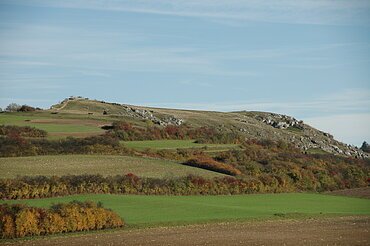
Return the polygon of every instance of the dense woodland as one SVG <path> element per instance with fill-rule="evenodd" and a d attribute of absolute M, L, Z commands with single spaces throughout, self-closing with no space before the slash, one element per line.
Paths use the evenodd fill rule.
<path fill-rule="evenodd" d="M 58 233 L 82 231 L 105 229 L 122 227 L 125 223 L 117 214 L 110 210 L 103 208 L 101 204 L 97 204 L 90 202 L 79 202 L 75 201 L 67 204 L 57 204 L 48 209 L 31 207 L 19 204 L 14 205 L 4 204 L 0 204 L 0 238 L 14 238 L 52 234 Z"/>

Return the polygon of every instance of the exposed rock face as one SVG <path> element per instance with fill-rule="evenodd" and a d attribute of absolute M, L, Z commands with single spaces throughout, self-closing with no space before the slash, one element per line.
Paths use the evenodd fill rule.
<path fill-rule="evenodd" d="M 260 138 L 279 140 L 291 143 L 303 151 L 320 150 L 333 154 L 349 156 L 356 158 L 363 158 L 370 157 L 369 154 L 354 146 L 345 144 L 338 141 L 330 134 L 313 128 L 305 124 L 301 121 L 289 116 L 279 114 L 259 112 L 245 112 L 244 116 L 235 118 L 238 122 L 243 123 L 243 128 L 238 127 L 238 131 L 246 135 L 247 139 Z M 258 123 L 252 121 L 254 119 L 269 127 L 263 127 Z"/>
<path fill-rule="evenodd" d="M 275 128 L 282 129 L 286 129 L 290 127 L 295 127 L 299 129 L 303 129 L 304 126 L 303 121 L 299 121 L 292 117 L 284 115 L 270 113 L 266 116 L 257 115 L 255 118 L 260 121 L 266 124 L 270 125 Z"/>
<path fill-rule="evenodd" d="M 331 135 L 330 134 L 331 138 L 327 139 L 324 138 L 304 136 L 297 140 L 293 140 L 292 143 L 293 143 L 298 147 L 305 151 L 309 150 L 310 149 L 319 149 L 329 153 L 341 155 L 351 156 L 357 158 L 365 158 L 370 156 L 356 147 L 351 145 L 347 145 L 339 142 L 333 139 Z"/>
<path fill-rule="evenodd" d="M 124 109 L 126 117 L 127 116 L 138 118 L 145 120 L 149 120 L 153 122 L 155 124 L 157 124 L 161 126 L 173 125 L 177 125 L 178 126 L 184 123 L 184 119 L 177 118 L 174 116 L 169 116 L 161 118 L 158 117 L 153 114 L 153 112 L 145 109 L 141 109 L 125 105 L 121 105 Z"/>

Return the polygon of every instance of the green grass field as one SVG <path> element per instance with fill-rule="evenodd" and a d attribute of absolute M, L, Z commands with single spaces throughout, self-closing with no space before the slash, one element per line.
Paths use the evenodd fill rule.
<path fill-rule="evenodd" d="M 96 126 L 88 125 L 84 124 L 83 120 L 79 123 L 66 123 L 66 121 L 61 120 L 55 119 L 41 115 L 43 116 L 28 115 L 1 114 L 0 117 L 0 125 L 8 125 L 29 126 L 44 130 L 48 132 L 50 136 L 50 138 L 54 138 L 70 136 L 85 136 L 86 133 L 99 134 L 105 131 Z M 33 122 L 31 121 L 45 121 L 45 123 L 41 123 Z M 54 120 L 50 122 L 52 123 L 46 122 L 49 120 Z"/>
<path fill-rule="evenodd" d="M 0 178 L 13 178 L 18 175 L 22 176 L 26 175 L 31 176 L 41 175 L 50 176 L 54 175 L 81 174 L 100 174 L 104 176 L 122 174 L 133 173 L 139 176 L 148 177 L 176 177 L 185 176 L 189 174 L 198 175 L 206 177 L 211 177 L 222 176 L 222 174 L 198 168 L 182 165 L 176 162 L 157 159 L 123 156 L 95 155 L 57 155 L 53 156 L 43 156 L 21 157 L 0 158 Z"/>
<path fill-rule="evenodd" d="M 149 148 L 152 149 L 158 149 L 156 150 L 163 149 L 173 150 L 177 149 L 196 148 L 206 148 L 206 150 L 213 151 L 222 151 L 227 150 L 238 147 L 238 145 L 234 144 L 201 144 L 195 143 L 195 140 L 149 140 L 147 141 L 124 141 L 120 142 L 123 143 L 126 147 L 141 150 Z"/>
<path fill-rule="evenodd" d="M 283 217 L 296 218 L 307 216 L 317 217 L 322 216 L 347 215 L 370 215 L 370 199 L 365 199 L 334 196 L 317 194 L 289 193 L 291 194 L 265 194 L 230 196 L 150 196 L 128 195 L 81 195 L 55 198 L 13 201 L 6 201 L 13 203 L 25 203 L 32 206 L 47 207 L 54 203 L 67 202 L 74 200 L 89 200 L 97 202 L 101 201 L 106 208 L 110 208 L 124 218 L 129 227 L 142 227 L 175 224 L 185 224 L 218 221 L 279 218 Z"/>

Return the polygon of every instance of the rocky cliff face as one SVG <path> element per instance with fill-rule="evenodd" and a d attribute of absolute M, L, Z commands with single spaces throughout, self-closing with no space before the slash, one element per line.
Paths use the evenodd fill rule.
<path fill-rule="evenodd" d="M 269 113 L 268 115 L 264 116 L 259 115 L 255 116 L 256 119 L 275 128 L 280 129 L 286 129 L 290 127 L 295 127 L 298 129 L 303 129 L 304 127 L 303 121 L 299 121 L 292 117 L 285 115 Z"/>

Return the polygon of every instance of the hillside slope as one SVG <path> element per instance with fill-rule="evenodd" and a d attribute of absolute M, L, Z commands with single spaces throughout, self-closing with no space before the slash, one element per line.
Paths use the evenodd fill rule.
<path fill-rule="evenodd" d="M 160 126 L 185 124 L 196 127 L 205 126 L 214 127 L 220 131 L 231 132 L 237 132 L 247 139 L 268 139 L 292 143 L 303 151 L 312 152 L 325 152 L 359 158 L 370 157 L 365 153 L 356 147 L 345 144 L 334 139 L 332 135 L 316 129 L 292 117 L 273 113 L 251 111 L 227 112 L 185 110 L 158 108 L 147 107 L 105 102 L 78 97 L 71 97 L 64 100 L 60 103 L 52 106 L 49 111 L 52 113 L 64 114 L 87 115 L 92 118 L 111 120 L 127 120 L 137 125 L 152 124 L 156 124 Z"/>

